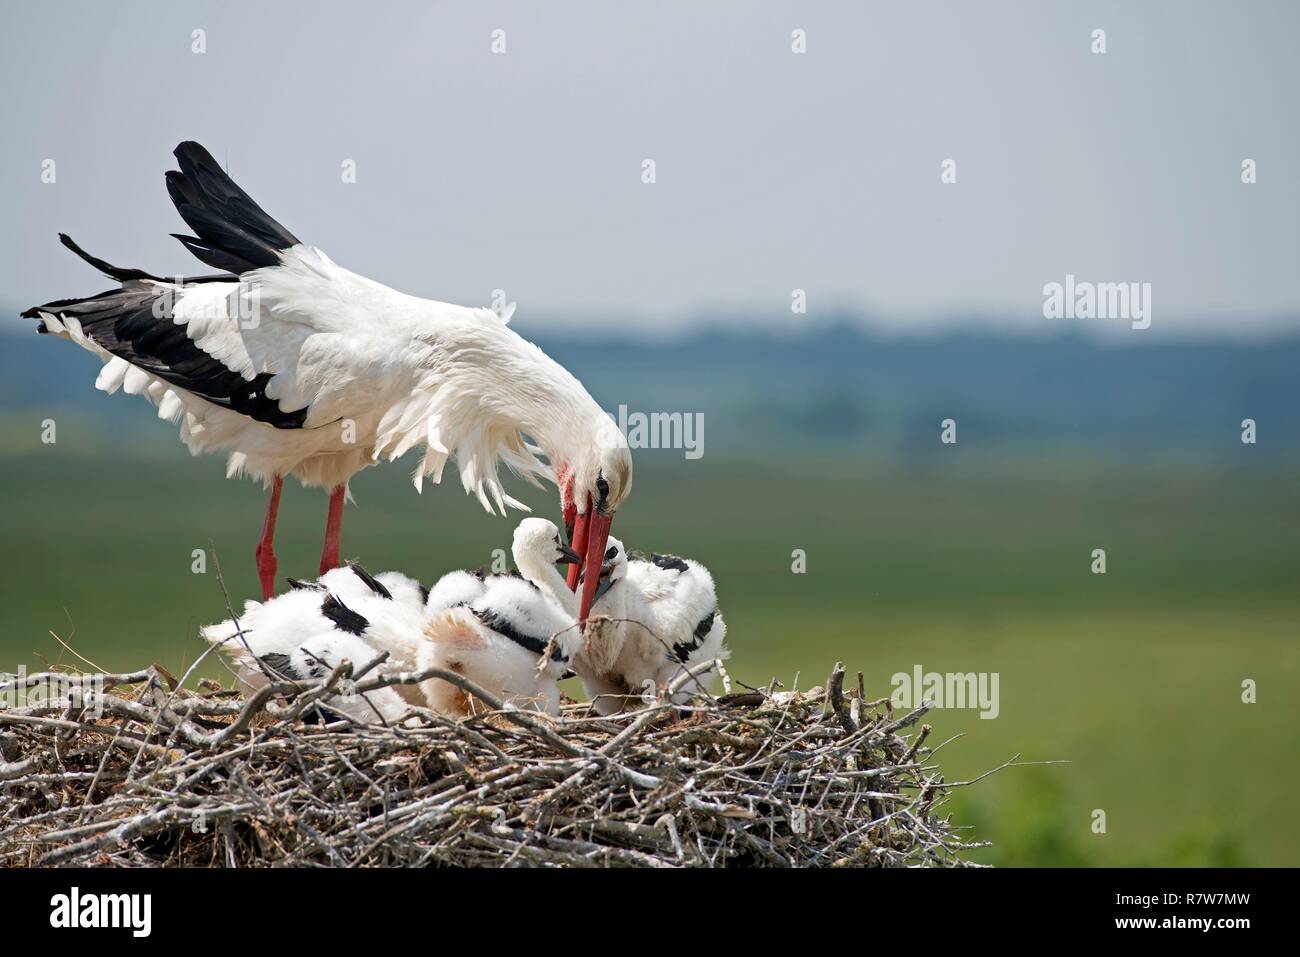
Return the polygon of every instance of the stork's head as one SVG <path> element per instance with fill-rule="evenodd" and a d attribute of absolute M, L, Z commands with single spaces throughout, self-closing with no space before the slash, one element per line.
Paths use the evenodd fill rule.
<path fill-rule="evenodd" d="M 515 531 L 512 544 L 512 552 L 516 565 L 522 572 L 538 565 L 552 565 L 559 562 L 580 563 L 580 557 L 571 547 L 563 542 L 558 527 L 548 520 L 536 517 L 528 517 L 521 521 Z"/>
<path fill-rule="evenodd" d="M 612 422 L 606 422 L 609 428 L 583 458 L 572 463 L 572 503 L 576 512 L 571 545 L 582 558 L 583 585 L 579 605 L 579 621 L 585 624 L 599 584 L 601 567 L 614 514 L 630 494 L 632 483 L 632 462 L 626 439 Z M 576 589 L 579 572 L 576 567 L 570 569 L 569 586 Z"/>
<path fill-rule="evenodd" d="M 593 604 L 599 601 L 603 595 L 627 576 L 629 559 L 623 543 L 611 535 L 607 541 L 607 546 L 602 557 L 600 568 L 600 582 L 595 593 Z M 580 580 L 585 582 L 585 571 L 580 575 Z"/>

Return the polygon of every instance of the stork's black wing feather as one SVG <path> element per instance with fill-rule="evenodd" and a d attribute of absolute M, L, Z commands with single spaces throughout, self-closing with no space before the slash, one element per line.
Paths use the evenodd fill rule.
<path fill-rule="evenodd" d="M 198 237 L 177 236 L 196 257 L 210 266 L 240 274 L 257 268 L 278 265 L 279 252 L 301 243 L 298 239 L 257 205 L 248 194 L 229 177 L 206 149 L 196 142 L 180 143 L 174 152 L 181 170 L 166 173 L 167 188 L 178 212 Z"/>
<path fill-rule="evenodd" d="M 390 591 L 360 565 L 354 562 L 347 562 L 348 566 L 372 592 L 386 599 L 392 599 L 392 595 Z"/>
<path fill-rule="evenodd" d="M 327 591 L 327 587 L 317 581 L 304 581 L 290 577 L 285 579 L 292 590 L 302 590 Z"/>
<path fill-rule="evenodd" d="M 691 640 L 686 642 L 678 642 L 673 645 L 672 652 L 679 662 L 686 664 L 691 654 L 695 651 L 708 635 L 713 625 L 717 613 L 716 608 L 702 618 L 697 624 L 693 631 L 693 636 Z"/>
<path fill-rule="evenodd" d="M 137 279 L 125 280 L 122 287 L 86 299 L 57 301 L 22 312 L 23 317 L 40 318 L 42 313 L 76 318 L 85 334 L 106 351 L 155 376 L 222 407 L 281 429 L 303 428 L 309 409 L 282 412 L 277 401 L 265 395 L 272 373 L 261 373 L 249 380 L 206 353 L 188 336 L 186 325 L 173 322 L 174 289 Z"/>
<path fill-rule="evenodd" d="M 305 676 L 299 675 L 291 662 L 290 656 L 280 653 L 269 653 L 257 659 L 272 672 L 274 676 L 292 680 L 304 680 Z"/>
<path fill-rule="evenodd" d="M 494 610 L 470 607 L 469 610 L 487 627 L 533 654 L 541 656 L 545 651 L 550 639 L 530 635 L 519 630 L 509 618 Z M 550 656 L 554 660 L 564 660 L 564 655 L 558 644 Z"/>
<path fill-rule="evenodd" d="M 322 615 L 342 630 L 357 636 L 361 636 L 369 626 L 368 619 L 344 605 L 335 595 L 329 594 L 322 604 L 320 610 Z"/>
<path fill-rule="evenodd" d="M 663 554 L 652 553 L 651 560 L 655 565 L 662 569 L 666 570 L 687 571 L 689 567 L 684 560 L 675 556 Z"/>
<path fill-rule="evenodd" d="M 219 281 L 232 281 L 232 276 L 225 274 L 192 277 L 161 277 L 136 268 L 118 267 L 90 254 L 65 233 L 59 233 L 60 242 L 80 258 L 109 277 L 120 282 L 136 279 L 168 283 L 174 283 L 178 285 Z"/>
<path fill-rule="evenodd" d="M 23 317 L 40 318 L 43 313 L 74 318 L 88 337 L 106 351 L 163 380 L 218 405 L 278 428 L 303 428 L 308 408 L 285 412 L 265 393 L 273 374 L 264 371 L 249 380 L 203 350 L 189 337 L 185 323 L 175 323 L 172 309 L 177 290 L 192 283 L 228 280 L 226 276 L 166 279 L 138 269 L 117 267 L 87 253 L 67 236 L 60 233 L 62 243 L 94 267 L 122 283 L 122 288 L 83 299 L 62 299 L 25 311 Z M 198 237 L 179 237 L 202 262 L 236 275 L 279 263 L 279 252 L 298 244 L 299 240 L 263 211 L 223 170 L 201 145 L 183 141 L 174 152 L 181 170 L 167 173 L 168 190 L 181 215 Z"/>

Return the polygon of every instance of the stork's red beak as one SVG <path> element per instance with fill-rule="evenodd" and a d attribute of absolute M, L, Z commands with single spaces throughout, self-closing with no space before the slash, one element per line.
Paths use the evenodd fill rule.
<path fill-rule="evenodd" d="M 585 549 L 575 546 L 576 551 L 584 555 L 585 568 L 579 610 L 579 619 L 580 627 L 584 628 L 597 590 L 600 584 L 602 562 L 607 545 L 613 516 L 605 516 L 589 506 L 585 525 L 587 539 Z M 577 566 L 570 566 L 571 575 Z M 578 520 L 582 523 L 582 515 Z"/>
<path fill-rule="evenodd" d="M 588 533 L 589 529 L 587 518 L 595 512 L 589 495 L 586 512 L 582 514 L 577 514 L 572 528 L 571 545 L 580 558 L 585 558 L 587 550 Z M 567 574 L 567 584 L 571 592 L 575 591 L 582 568 L 582 561 L 570 565 Z"/>

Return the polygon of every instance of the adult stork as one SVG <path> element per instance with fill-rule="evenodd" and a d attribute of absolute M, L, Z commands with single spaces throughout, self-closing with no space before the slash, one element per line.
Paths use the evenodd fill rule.
<path fill-rule="evenodd" d="M 321 572 L 338 566 L 342 513 L 350 476 L 384 457 L 391 460 L 420 445 L 426 452 L 413 477 L 418 491 L 426 475 L 438 483 L 448 457 L 454 454 L 464 488 L 491 514 L 525 506 L 505 493 L 498 472 L 498 461 L 537 486 L 542 476 L 559 486 L 564 517 L 576 551 L 590 560 L 580 605 L 584 622 L 591 605 L 611 521 L 632 487 L 632 463 L 624 436 L 573 375 L 506 326 L 510 316 L 406 295 L 334 264 L 321 250 L 303 243 L 259 207 L 197 142 L 184 142 L 174 151 L 180 170 L 166 173 L 167 188 L 178 212 L 196 235 L 176 237 L 200 260 L 221 273 L 197 278 L 169 277 L 109 265 L 60 235 L 64 245 L 122 285 L 93 297 L 52 302 L 22 314 L 42 321 L 39 330 L 73 340 L 106 362 L 96 382 L 98 389 L 144 395 L 157 404 L 159 417 L 181 423 L 180 435 L 192 452 L 228 451 L 228 474 L 260 479 L 271 495 L 255 557 L 265 599 L 275 592 L 274 529 L 284 477 L 330 491 Z"/>

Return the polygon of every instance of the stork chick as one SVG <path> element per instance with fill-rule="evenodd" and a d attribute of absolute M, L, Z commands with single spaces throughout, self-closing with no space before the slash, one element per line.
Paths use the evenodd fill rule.
<path fill-rule="evenodd" d="M 575 600 L 555 566 L 559 561 L 578 562 L 580 556 L 561 540 L 558 528 L 548 521 L 530 517 L 516 529 L 512 551 L 521 576 L 496 575 L 480 578 L 469 572 L 453 572 L 443 578 L 431 592 L 424 634 L 428 641 L 419 647 L 418 668 L 438 667 L 461 675 L 503 700 L 554 715 L 559 713 L 558 681 L 567 673 L 572 655 L 581 641 L 574 616 L 552 596 L 561 594 Z M 449 682 L 433 678 L 422 686 L 430 707 L 445 714 L 470 714 L 476 706 L 467 694 Z"/>
<path fill-rule="evenodd" d="M 591 614 L 606 618 L 589 636 L 587 645 L 575 657 L 573 665 L 598 713 L 609 714 L 625 708 L 631 696 L 660 695 L 682 672 L 730 655 L 724 645 L 726 627 L 717 606 L 716 589 L 711 575 L 702 564 L 673 556 L 653 554 L 649 560 L 630 559 L 621 541 L 610 537 Z M 681 704 L 705 688 L 705 677 L 701 673 L 672 695 L 673 704 Z"/>
<path fill-rule="evenodd" d="M 413 586 L 412 580 L 396 572 L 373 577 L 355 564 L 337 568 L 315 582 L 294 582 L 294 589 L 266 602 L 248 601 L 242 617 L 202 628 L 202 636 L 236 663 L 240 680 L 255 689 L 273 680 L 320 681 L 345 659 L 359 670 L 386 651 L 390 656 L 371 675 L 414 670 L 422 635 L 423 603 L 412 603 L 405 591 Z M 356 695 L 341 692 L 324 700 L 327 712 L 338 712 L 362 723 L 397 721 L 413 706 L 425 703 L 417 688 L 397 685 Z"/>

